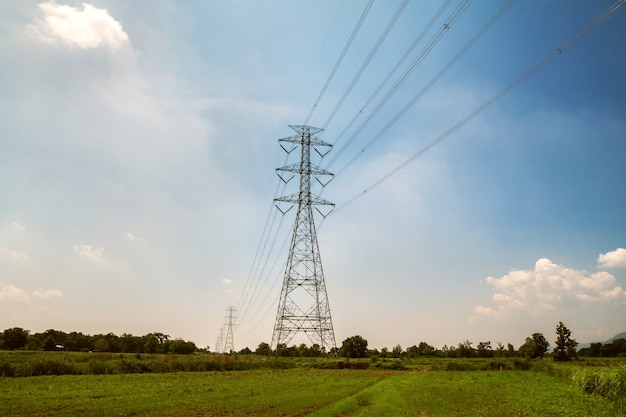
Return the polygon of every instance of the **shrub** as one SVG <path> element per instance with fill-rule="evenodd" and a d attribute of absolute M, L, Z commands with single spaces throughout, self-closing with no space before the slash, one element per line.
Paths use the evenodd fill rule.
<path fill-rule="evenodd" d="M 510 370 L 511 368 L 511 364 L 510 362 L 498 361 L 491 361 L 487 363 L 480 369 L 485 370 Z"/>
<path fill-rule="evenodd" d="M 534 362 L 531 366 L 531 370 L 535 372 L 540 372 L 545 373 L 551 375 L 553 375 L 554 371 L 554 368 L 553 363 L 547 361 L 541 360 Z"/>
<path fill-rule="evenodd" d="M 583 369 L 578 369 L 573 372 L 571 378 L 573 385 L 587 393 L 600 395 L 612 401 L 623 400 L 626 398 L 626 369 L 621 368 L 605 369 L 592 369 L 587 368 Z"/>
<path fill-rule="evenodd" d="M 76 374 L 73 364 L 49 359 L 45 359 L 39 360 L 33 362 L 31 369 L 31 375 L 37 375 L 35 376 L 46 375 L 55 375 Z"/>
<path fill-rule="evenodd" d="M 513 363 L 513 369 L 516 370 L 530 370 L 532 365 L 531 361 L 529 360 L 515 359 Z"/>
<path fill-rule="evenodd" d="M 112 374 L 116 373 L 116 368 L 114 364 L 110 361 L 99 359 L 92 359 L 87 362 L 87 367 L 88 373 L 93 374 Z"/>
<path fill-rule="evenodd" d="M 380 369 L 393 370 L 407 370 L 408 368 L 399 360 L 395 360 L 390 362 L 386 361 L 380 362 L 376 364 L 376 368 Z"/>
<path fill-rule="evenodd" d="M 447 371 L 470 371 L 477 370 L 476 366 L 470 363 L 466 362 L 461 362 L 451 361 L 453 362 L 448 362 L 445 369 Z"/>
<path fill-rule="evenodd" d="M 5 361 L 0 361 L 0 377 L 13 377 L 15 374 L 15 370 L 13 366 L 9 363 Z"/>

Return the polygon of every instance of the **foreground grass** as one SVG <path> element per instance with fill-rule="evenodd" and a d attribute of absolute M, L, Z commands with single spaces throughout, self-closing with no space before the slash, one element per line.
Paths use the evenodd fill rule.
<path fill-rule="evenodd" d="M 360 390 L 380 380 L 383 376 L 377 373 L 334 370 L 282 370 L 278 371 L 258 371 L 194 373 L 58 376 L 0 379 L 0 415 L 5 416 L 189 416 L 273 416 L 298 415 L 353 395 Z"/>
<path fill-rule="evenodd" d="M 342 400 L 309 414 L 310 417 L 352 416 L 356 417 L 383 416 L 471 416 L 479 417 L 490 416 L 593 417 L 614 417 L 626 415 L 626 408 L 597 396 L 587 395 L 559 378 L 544 374 L 532 372 L 470 372 L 429 372 L 393 375 L 353 396 Z"/>
<path fill-rule="evenodd" d="M 626 416 L 624 406 L 599 396 L 586 394 L 565 379 L 543 373 L 514 371 L 394 372 L 374 370 L 344 370 L 291 369 L 287 370 L 260 370 L 233 372 L 205 372 L 154 374 L 44 376 L 25 378 L 0 378 L 0 416 L 170 416 L 307 416 L 318 417 L 351 416 L 564 416 L 607 417 Z"/>

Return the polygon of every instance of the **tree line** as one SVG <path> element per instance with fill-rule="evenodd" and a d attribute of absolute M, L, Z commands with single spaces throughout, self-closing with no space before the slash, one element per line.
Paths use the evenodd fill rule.
<path fill-rule="evenodd" d="M 396 358 L 400 359 L 421 357 L 425 356 L 447 358 L 501 358 L 505 357 L 542 358 L 548 355 L 557 361 L 569 361 L 578 356 L 597 357 L 609 357 L 626 356 L 626 339 L 617 339 L 608 344 L 592 343 L 590 348 L 576 349 L 578 343 L 572 338 L 571 331 L 560 321 L 556 327 L 555 349 L 549 354 L 550 341 L 541 333 L 534 333 L 525 339 L 524 343 L 517 350 L 512 344 L 497 342 L 494 347 L 491 341 L 482 341 L 475 345 L 467 339 L 455 346 L 444 346 L 439 349 L 423 341 L 404 349 L 398 344 L 391 349 L 384 347 L 380 349 L 369 349 L 367 340 L 360 335 L 353 336 L 345 339 L 336 352 L 329 352 L 345 358 Z M 276 351 L 272 351 L 266 342 L 260 343 L 254 353 L 261 355 L 269 355 L 303 357 L 318 357 L 326 354 L 317 344 L 309 347 L 304 344 L 290 346 L 280 345 Z M 253 353 L 250 349 L 246 348 L 238 353 Z"/>
<path fill-rule="evenodd" d="M 157 332 L 147 334 L 143 336 L 136 336 L 126 333 L 118 336 L 113 333 L 90 335 L 79 332 L 66 333 L 62 331 L 52 329 L 39 333 L 31 334 L 29 330 L 18 327 L 3 330 L 0 334 L 0 349 L 13 350 L 20 349 L 53 351 L 57 350 L 89 352 L 87 351 L 118 353 L 158 353 L 189 354 L 199 350 L 193 342 L 180 339 L 171 339 L 169 335 Z"/>
<path fill-rule="evenodd" d="M 331 352 L 325 352 L 317 343 L 310 346 L 303 344 L 290 346 L 280 345 L 273 351 L 267 342 L 260 343 L 254 352 L 247 347 L 234 353 L 289 357 L 306 357 L 339 356 L 347 358 L 413 358 L 426 356 L 448 358 L 483 358 L 506 357 L 540 358 L 549 355 L 558 361 L 568 361 L 578 356 L 589 357 L 609 357 L 626 356 L 626 339 L 621 338 L 608 343 L 592 343 L 590 347 L 576 350 L 578 343 L 572 338 L 571 331 L 560 321 L 556 327 L 555 347 L 552 353 L 548 353 L 550 343 L 542 333 L 532 333 L 517 350 L 511 343 L 504 344 L 498 341 L 494 346 L 491 341 L 482 341 L 476 344 L 467 340 L 451 346 L 444 346 L 439 349 L 423 341 L 404 349 L 398 344 L 392 348 L 369 349 L 367 340 L 358 334 L 345 339 L 340 347 Z M 106 334 L 88 335 L 78 332 L 67 333 L 51 329 L 44 332 L 31 334 L 30 331 L 16 327 L 0 332 L 0 349 L 9 350 L 23 349 L 30 350 L 44 350 L 87 351 L 121 353 L 155 353 L 188 354 L 196 352 L 209 353 L 209 347 L 200 349 L 192 342 L 178 338 L 174 339 L 164 333 L 154 332 L 140 337 L 125 333 L 120 336 L 110 333 Z"/>

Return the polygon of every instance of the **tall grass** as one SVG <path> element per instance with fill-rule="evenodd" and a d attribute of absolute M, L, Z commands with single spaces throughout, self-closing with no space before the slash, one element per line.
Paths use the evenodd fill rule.
<path fill-rule="evenodd" d="M 602 368 L 580 368 L 573 371 L 571 378 L 574 385 L 585 392 L 599 395 L 613 401 L 618 401 L 626 403 L 626 368 L 621 366 L 620 367 Z"/>
<path fill-rule="evenodd" d="M 194 372 L 251 370 L 265 368 L 288 368 L 296 366 L 292 361 L 254 356 L 248 357 L 240 357 L 224 355 L 133 355 L 127 354 L 53 353 L 33 353 L 29 355 L 13 356 L 8 359 L 0 358 L 0 377 L 23 377 L 49 375 L 125 374 L 140 373 Z"/>

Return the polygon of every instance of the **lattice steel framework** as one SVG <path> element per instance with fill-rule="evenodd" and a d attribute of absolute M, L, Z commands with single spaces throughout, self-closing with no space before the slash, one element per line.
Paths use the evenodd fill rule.
<path fill-rule="evenodd" d="M 336 347 L 334 332 L 318 244 L 314 219 L 313 206 L 324 218 L 334 208 L 334 204 L 311 193 L 311 177 L 315 178 L 324 187 L 332 178 L 333 174 L 311 163 L 311 149 L 315 150 L 322 157 L 330 151 L 332 145 L 319 139 L 315 135 L 324 129 L 301 125 L 289 125 L 298 134 L 278 141 L 287 154 L 300 147 L 301 151 L 301 162 L 276 169 L 277 174 L 286 183 L 298 174 L 300 178 L 300 187 L 297 193 L 274 199 L 275 204 L 283 214 L 297 205 L 297 210 L 284 278 L 272 339 L 272 349 L 278 349 L 289 344 L 298 333 L 304 333 L 312 343 L 317 345 L 326 352 L 334 351 Z M 284 211 L 280 205 L 285 203 L 290 207 Z M 320 210 L 319 206 L 325 206 L 327 210 Z"/>
<path fill-rule="evenodd" d="M 229 306 L 226 310 L 227 315 L 225 316 L 226 324 L 226 335 L 222 351 L 225 353 L 231 353 L 235 352 L 233 332 L 233 325 L 235 318 L 234 314 L 236 310 L 233 306 Z"/>

